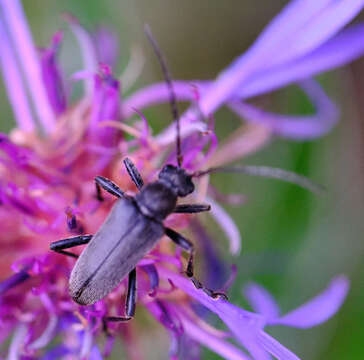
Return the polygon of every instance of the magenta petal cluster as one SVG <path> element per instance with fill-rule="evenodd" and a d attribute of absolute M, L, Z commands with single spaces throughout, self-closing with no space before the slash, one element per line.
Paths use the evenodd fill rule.
<path fill-rule="evenodd" d="M 61 32 L 56 32 L 48 48 L 36 49 L 20 0 L 1 0 L 0 5 L 0 54 L 1 70 L 16 124 L 10 135 L 0 135 L 0 216 L 2 227 L 0 238 L 1 279 L 0 288 L 0 357 L 10 359 L 101 359 L 110 356 L 116 338 L 123 340 L 127 359 L 137 360 L 148 357 L 141 353 L 138 346 L 139 319 L 121 324 L 107 322 L 109 316 L 123 316 L 127 281 L 123 280 L 108 296 L 91 306 L 80 306 L 71 299 L 68 292 L 68 280 L 75 260 L 48 250 L 52 241 L 81 234 L 95 234 L 114 203 L 107 193 L 103 203 L 96 196 L 94 179 L 97 174 L 111 179 L 131 196 L 137 192 L 122 165 L 124 156 L 132 158 L 146 182 L 153 181 L 164 163 L 176 163 L 176 153 L 169 145 L 175 141 L 175 126 L 171 125 L 155 137 L 141 109 L 168 101 L 170 94 L 165 83 L 152 84 L 124 98 L 122 88 L 130 87 L 141 71 L 143 59 L 138 48 L 133 48 L 126 71 L 121 76 L 114 73 L 117 43 L 113 34 L 103 29 L 92 35 L 71 15 L 65 17 L 79 44 L 84 67 L 71 76 L 64 73 L 58 57 L 63 38 Z M 252 47 L 229 66 L 213 81 L 174 81 L 177 100 L 192 103 L 181 120 L 183 167 L 191 173 L 213 166 L 220 166 L 244 157 L 266 146 L 273 134 L 299 140 L 321 136 L 331 129 L 337 119 L 337 109 L 316 81 L 306 78 L 350 61 L 364 52 L 362 24 L 341 30 L 362 8 L 364 1 L 294 0 L 270 23 Z M 254 312 L 242 309 L 221 298 L 215 299 L 196 287 L 183 273 L 187 263 L 181 251 L 174 248 L 168 239 L 162 238 L 156 247 L 138 263 L 138 307 L 144 307 L 171 337 L 170 359 L 199 359 L 201 346 L 207 347 L 225 359 L 298 359 L 298 357 L 266 332 L 265 327 L 279 325 L 307 328 L 317 325 L 334 315 L 344 301 L 349 285 L 345 276 L 336 277 L 325 291 L 297 309 L 282 316 L 272 296 L 256 284 L 247 285 L 245 292 Z M 245 99 L 297 81 L 318 110 L 314 115 L 293 117 L 270 113 L 246 103 Z M 182 230 L 188 227 L 198 245 L 205 250 L 205 265 L 214 290 L 226 290 L 231 279 L 224 285 L 226 269 L 214 247 L 214 242 L 196 218 L 185 214 L 172 214 L 166 221 L 166 226 Z M 205 177 L 195 182 L 196 190 L 189 200 L 210 202 L 213 208 L 210 215 L 221 226 L 230 242 L 230 253 L 238 254 L 242 246 L 238 228 L 218 201 L 241 205 L 245 198 L 240 194 L 222 195 Z M 220 145 L 214 130 L 214 112 L 224 104 L 247 122 Z M 225 325 L 225 330 L 220 330 L 208 323 L 204 312 L 196 310 L 196 303 L 218 316 Z M 83 81 L 84 95 L 72 103 L 70 95 L 74 81 Z M 82 249 L 71 249 L 77 255 Z"/>

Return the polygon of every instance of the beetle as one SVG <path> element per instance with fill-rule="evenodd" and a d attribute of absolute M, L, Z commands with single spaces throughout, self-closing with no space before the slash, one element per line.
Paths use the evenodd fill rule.
<path fill-rule="evenodd" d="M 111 321 L 128 321 L 134 316 L 137 296 L 136 283 L 136 267 L 138 263 L 145 255 L 149 253 L 163 235 L 167 235 L 174 243 L 189 253 L 186 275 L 190 278 L 196 287 L 201 289 L 213 298 L 226 297 L 224 293 L 216 292 L 205 287 L 193 276 L 194 246 L 191 241 L 175 231 L 164 226 L 163 221 L 167 216 L 173 213 L 197 213 L 211 210 L 208 204 L 189 204 L 177 205 L 178 197 L 185 197 L 193 192 L 195 188 L 192 179 L 213 172 L 235 172 L 281 179 L 292 182 L 313 191 L 320 191 L 320 188 L 305 177 L 280 169 L 252 166 L 212 168 L 190 174 L 183 169 L 181 152 L 179 120 L 176 98 L 174 92 L 171 79 L 164 58 L 148 27 L 146 32 L 160 62 L 170 94 L 170 102 L 174 119 L 177 125 L 176 140 L 177 166 L 170 164 L 165 165 L 158 175 L 158 180 L 146 185 L 133 162 L 128 158 L 124 159 L 124 164 L 129 175 L 139 191 L 135 197 L 128 196 L 113 181 L 101 176 L 96 176 L 95 181 L 97 198 L 102 201 L 102 189 L 116 197 L 117 199 L 106 219 L 95 235 L 81 235 L 53 242 L 49 245 L 51 250 L 70 256 L 78 258 L 76 263 L 71 272 L 69 283 L 69 292 L 74 301 L 81 305 L 90 305 L 105 297 L 117 287 L 124 278 L 128 275 L 128 286 L 125 309 L 125 317 L 107 317 Z M 79 257 L 65 250 L 82 244 L 88 244 Z"/>
<path fill-rule="evenodd" d="M 177 166 L 169 164 L 163 167 L 158 176 L 158 180 L 144 186 L 144 182 L 137 168 L 129 158 L 124 159 L 124 164 L 132 180 L 140 192 L 134 197 L 128 196 L 113 181 L 101 176 L 96 176 L 95 180 L 97 197 L 101 202 L 103 199 L 101 191 L 103 189 L 118 198 L 106 219 L 95 235 L 81 235 L 56 241 L 50 244 L 50 249 L 63 254 L 78 258 L 72 270 L 69 281 L 69 291 L 73 300 L 81 305 L 91 305 L 108 295 L 125 277 L 129 275 L 126 302 L 125 317 L 108 317 L 112 321 L 124 321 L 129 320 L 134 316 L 136 300 L 136 265 L 156 244 L 164 234 L 179 246 L 189 253 L 189 258 L 186 273 L 192 280 L 196 287 L 200 288 L 212 297 L 226 296 L 222 293 L 213 291 L 203 286 L 193 275 L 193 269 L 194 247 L 191 241 L 175 231 L 163 225 L 163 221 L 170 213 L 196 213 L 210 210 L 210 206 L 203 204 L 191 204 L 177 205 L 177 197 L 184 197 L 192 193 L 195 189 L 192 179 L 193 174 L 188 174 L 182 167 L 179 121 L 176 100 L 171 80 L 164 58 L 149 29 L 146 27 L 146 32 L 158 57 L 170 91 L 170 101 L 174 118 L 177 124 L 176 144 L 177 148 Z M 88 244 L 79 257 L 72 253 L 64 250 L 80 245 Z"/>

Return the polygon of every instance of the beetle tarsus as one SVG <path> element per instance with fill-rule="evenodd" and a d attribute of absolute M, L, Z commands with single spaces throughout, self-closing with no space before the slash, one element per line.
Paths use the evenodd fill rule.
<path fill-rule="evenodd" d="M 228 298 L 226 294 L 222 292 L 214 291 L 204 286 L 198 279 L 193 276 L 191 277 L 190 277 L 192 282 L 197 289 L 201 289 L 204 292 L 210 297 L 214 299 L 219 299 L 228 300 Z"/>
<path fill-rule="evenodd" d="M 113 322 L 126 322 L 131 320 L 133 318 L 131 317 L 125 317 L 113 316 L 109 316 L 105 318 L 106 321 Z"/>

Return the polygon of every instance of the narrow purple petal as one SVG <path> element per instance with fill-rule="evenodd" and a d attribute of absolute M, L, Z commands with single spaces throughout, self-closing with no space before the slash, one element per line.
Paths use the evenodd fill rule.
<path fill-rule="evenodd" d="M 67 14 L 66 18 L 78 42 L 80 47 L 83 60 L 83 64 L 85 72 L 93 73 L 97 73 L 97 56 L 93 41 L 90 35 L 84 27 L 82 27 L 76 18 L 68 14 Z M 92 95 L 94 87 L 93 82 L 91 78 L 85 78 L 84 82 L 87 95 Z"/>
<path fill-rule="evenodd" d="M 14 274 L 5 280 L 3 280 L 0 284 L 0 296 L 7 292 L 8 290 L 21 283 L 27 280 L 30 276 L 27 272 L 26 270 L 22 270 L 17 273 Z"/>
<path fill-rule="evenodd" d="M 129 61 L 120 78 L 123 90 L 124 93 L 128 91 L 134 84 L 141 74 L 144 67 L 145 59 L 142 51 L 139 46 L 133 46 L 131 50 L 130 57 Z"/>
<path fill-rule="evenodd" d="M 53 128 L 55 121 L 54 114 L 48 100 L 44 83 L 42 77 L 41 70 L 36 51 L 33 42 L 32 35 L 27 23 L 21 3 L 19 0 L 4 0 L 0 2 L 2 7 L 9 30 L 24 71 L 33 101 L 41 123 L 45 131 L 49 132 Z"/>
<path fill-rule="evenodd" d="M 241 248 L 241 237 L 240 232 L 238 228 L 235 223 L 227 212 L 218 204 L 210 198 L 206 198 L 207 202 L 211 205 L 211 211 L 209 212 L 213 217 L 214 219 L 220 226 L 225 233 L 230 243 L 230 252 L 234 255 L 240 254 Z"/>
<path fill-rule="evenodd" d="M 362 8 L 364 4 L 364 0 L 349 0 L 341 1 L 333 0 L 327 6 L 314 16 L 310 18 L 308 22 L 304 23 L 296 32 L 287 33 L 287 38 L 280 44 L 280 48 L 275 48 L 276 54 L 269 63 L 269 66 L 289 61 L 308 53 L 324 43 L 355 17 Z"/>
<path fill-rule="evenodd" d="M 298 357 L 272 337 L 266 333 L 263 330 L 259 332 L 258 338 L 258 342 L 265 350 L 271 354 L 276 358 L 279 360 L 299 360 L 299 357 Z"/>
<path fill-rule="evenodd" d="M 349 281 L 345 276 L 341 275 L 333 279 L 326 290 L 306 303 L 294 310 L 281 317 L 268 322 L 269 325 L 282 325 L 300 328 L 309 328 L 318 325 L 332 317 L 339 309 L 344 301 L 349 289 Z"/>
<path fill-rule="evenodd" d="M 278 317 L 280 312 L 278 305 L 270 293 L 266 289 L 259 285 L 255 283 L 250 283 L 245 285 L 243 291 L 244 296 L 245 296 L 255 312 L 265 316 L 268 319 L 273 319 Z"/>
<path fill-rule="evenodd" d="M 267 50 L 275 49 L 277 45 L 278 45 L 286 40 L 287 35 L 294 33 L 301 27 L 305 25 L 311 18 L 318 14 L 328 6 L 333 0 L 292 0 L 284 7 L 264 29 L 249 51 L 256 53 L 256 52 L 261 51 L 267 52 Z"/>
<path fill-rule="evenodd" d="M 102 145 L 110 147 L 116 144 L 118 137 L 119 131 L 113 128 L 107 127 L 100 128 L 98 125 L 104 121 L 117 120 L 120 118 L 120 100 L 119 87 L 120 89 L 119 81 L 112 76 L 110 68 L 105 65 L 100 65 L 100 74 L 96 74 L 94 77 L 94 83 L 93 98 L 91 110 L 89 130 L 92 134 L 94 136 L 98 138 Z"/>
<path fill-rule="evenodd" d="M 63 36 L 62 32 L 57 32 L 53 37 L 51 45 L 46 49 L 42 49 L 40 53 L 41 64 L 42 74 L 43 79 L 46 89 L 49 101 L 54 111 L 57 115 L 61 114 L 66 108 L 67 104 L 65 91 L 63 81 L 59 67 L 57 63 L 57 56 L 59 47 Z"/>
<path fill-rule="evenodd" d="M 296 140 L 311 139 L 321 136 L 329 132 L 338 121 L 338 111 L 335 105 L 327 96 L 318 83 L 312 80 L 306 80 L 299 84 L 313 103 L 316 108 L 316 114 L 303 116 L 284 115 L 267 112 L 245 103 L 239 102 L 230 102 L 229 105 L 239 116 L 250 122 L 259 123 L 269 126 L 276 135 L 282 136 Z"/>
<path fill-rule="evenodd" d="M 194 340 L 210 349 L 221 356 L 225 359 L 232 360 L 250 360 L 251 358 L 249 357 L 240 350 L 230 343 L 207 332 L 185 316 L 181 316 L 181 320 L 186 333 L 190 337 Z"/>
<path fill-rule="evenodd" d="M 115 32 L 109 28 L 104 26 L 97 29 L 92 35 L 95 50 L 97 54 L 98 63 L 99 62 L 106 64 L 113 68 L 117 65 L 117 61 L 118 59 L 120 50 L 119 45 L 119 40 Z"/>
<path fill-rule="evenodd" d="M 143 108 L 162 103 L 168 101 L 170 95 L 169 90 L 165 82 L 160 82 L 145 87 L 136 91 L 130 96 L 123 100 L 122 109 L 123 118 L 127 118 L 133 115 L 135 111 L 134 109 L 142 110 Z M 200 87 L 200 83 L 203 84 L 202 82 L 190 81 L 173 81 L 173 87 L 178 101 L 193 101 L 194 97 L 193 86 L 196 86 Z"/>
<path fill-rule="evenodd" d="M 154 296 L 159 285 L 159 276 L 156 268 L 154 264 L 151 264 L 147 265 L 141 266 L 141 268 L 148 276 L 150 284 L 150 287 L 152 291 L 151 296 Z"/>
<path fill-rule="evenodd" d="M 9 348 L 8 353 L 7 360 L 19 360 L 20 358 L 20 353 L 22 348 L 24 344 L 25 339 L 27 335 L 28 330 L 26 326 L 22 323 L 18 325 L 18 326 L 14 332 L 12 338 Z"/>
<path fill-rule="evenodd" d="M 361 56 L 364 52 L 364 43 L 362 40 L 364 36 L 364 24 L 360 23 L 352 26 L 344 30 L 339 34 L 309 54 L 295 61 L 255 74 L 245 83 L 240 87 L 237 93 L 241 98 L 247 98 L 265 93 L 292 83 L 331 69 L 341 66 Z"/>
<path fill-rule="evenodd" d="M 21 78 L 20 73 L 15 55 L 11 46 L 3 24 L 0 18 L 0 53 L 1 69 L 8 95 L 17 124 L 19 128 L 29 132 L 34 130 L 34 123 L 32 117 L 23 82 Z"/>

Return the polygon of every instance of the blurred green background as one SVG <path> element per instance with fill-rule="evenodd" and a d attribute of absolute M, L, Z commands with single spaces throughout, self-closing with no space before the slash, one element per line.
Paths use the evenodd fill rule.
<path fill-rule="evenodd" d="M 238 264 L 239 270 L 238 277 L 230 293 L 230 300 L 239 305 L 244 305 L 240 290 L 247 280 L 258 281 L 272 291 L 284 311 L 294 308 L 324 288 L 333 276 L 343 273 L 351 278 L 351 289 L 347 300 L 339 313 L 325 324 L 309 330 L 298 330 L 286 328 L 275 328 L 270 331 L 277 339 L 304 359 L 363 359 L 364 280 L 363 249 L 364 222 L 362 218 L 364 203 L 364 137 L 364 60 L 359 60 L 351 65 L 319 77 L 327 92 L 341 108 L 341 123 L 326 137 L 310 142 L 295 142 L 276 138 L 272 144 L 253 156 L 243 160 L 248 164 L 269 165 L 297 171 L 326 186 L 327 193 L 317 197 L 294 186 L 274 181 L 227 175 L 215 175 L 212 182 L 225 191 L 239 192 L 243 189 L 249 200 L 244 206 L 227 208 L 239 226 L 243 239 L 243 250 L 240 258 L 233 258 L 225 251 L 227 242 L 222 233 L 217 240 L 226 262 Z M 145 69 L 134 89 L 162 78 L 158 64 L 143 34 L 143 25 L 148 22 L 165 53 L 174 79 L 211 79 L 235 57 L 247 49 L 262 29 L 287 1 L 252 0 L 152 1 L 143 0 L 105 1 L 87 0 L 59 1 L 23 0 L 37 44 L 44 47 L 58 28 L 67 28 L 60 15 L 64 12 L 72 12 L 90 31 L 100 25 L 110 26 L 120 37 L 120 60 L 118 72 L 127 64 L 131 46 L 138 43 L 142 46 L 146 59 Z M 264 96 L 264 100 L 274 111 L 303 114 L 312 111 L 311 106 L 296 87 L 292 86 Z M 168 359 L 168 340 L 158 326 L 154 332 L 153 325 L 141 332 L 140 342 L 147 359 Z M 80 68 L 81 62 L 76 43 L 71 34 L 67 31 L 60 59 L 68 75 Z M 239 126 L 240 120 L 226 110 L 220 110 L 215 118 L 220 139 Z M 1 82 L 0 89 L 1 131 L 8 131 L 13 125 L 11 111 Z M 146 112 L 151 125 L 157 128 L 165 125 L 170 117 L 168 107 L 157 107 Z M 205 359 L 216 359 L 215 355 L 206 350 Z M 114 353 L 114 359 L 122 359 L 124 355 Z"/>

